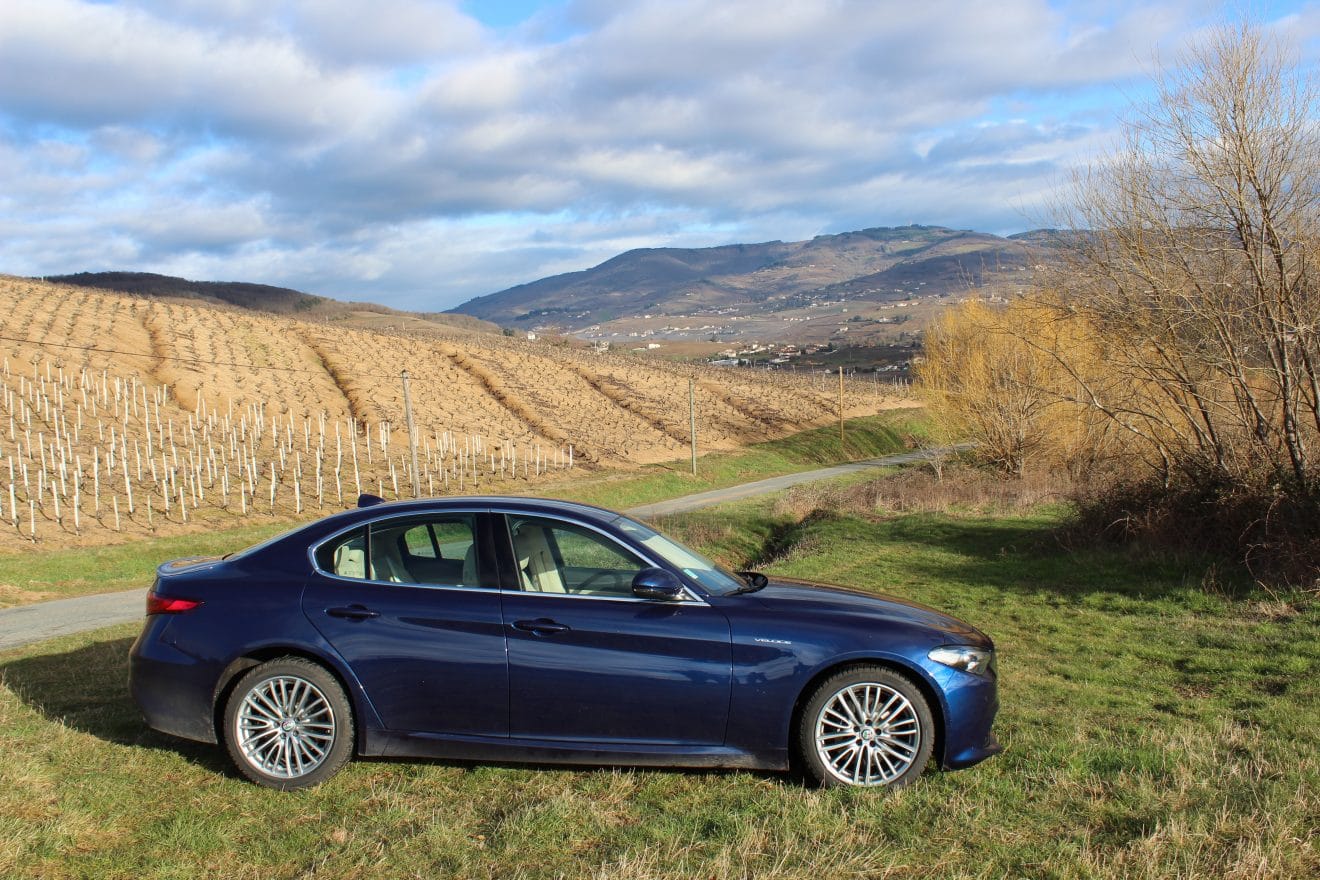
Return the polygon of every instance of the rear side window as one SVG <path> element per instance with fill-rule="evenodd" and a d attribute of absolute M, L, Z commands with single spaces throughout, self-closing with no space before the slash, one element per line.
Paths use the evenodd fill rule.
<path fill-rule="evenodd" d="M 360 579 L 365 579 L 367 575 L 366 548 L 366 528 L 355 530 L 321 546 L 316 553 L 317 566 L 323 571 L 342 577 Z"/>
<path fill-rule="evenodd" d="M 476 541 L 476 517 L 470 514 L 438 514 L 426 516 L 414 516 L 378 521 L 323 545 L 317 552 L 317 563 L 320 570 L 343 577 L 386 583 L 443 586 L 480 586 Z"/>
<path fill-rule="evenodd" d="M 373 580 L 395 583 L 453 586 L 478 586 L 474 520 L 472 515 L 453 514 L 401 521 L 388 521 L 372 524 L 370 530 L 369 578 Z"/>

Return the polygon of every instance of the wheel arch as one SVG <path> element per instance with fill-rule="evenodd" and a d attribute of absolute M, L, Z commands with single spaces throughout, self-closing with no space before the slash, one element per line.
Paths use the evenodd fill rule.
<path fill-rule="evenodd" d="M 212 726 L 218 742 L 222 742 L 225 708 L 231 694 L 239 679 L 249 670 L 269 661 L 285 657 L 293 657 L 313 662 L 327 671 L 345 692 L 353 717 L 355 734 L 354 755 L 361 755 L 366 742 L 364 716 L 373 710 L 364 704 L 361 692 L 338 665 L 327 657 L 303 646 L 285 645 L 268 645 L 247 650 L 235 658 L 227 665 L 218 678 L 212 701 Z"/>
<path fill-rule="evenodd" d="M 932 756 L 938 766 L 944 768 L 946 708 L 937 689 L 918 668 L 885 656 L 860 656 L 838 660 L 816 671 L 798 692 L 790 715 L 787 736 L 790 757 L 797 754 L 797 738 L 803 711 L 812 694 L 829 677 L 855 668 L 868 667 L 882 667 L 897 673 L 911 681 L 921 693 L 930 709 L 935 729 Z"/>

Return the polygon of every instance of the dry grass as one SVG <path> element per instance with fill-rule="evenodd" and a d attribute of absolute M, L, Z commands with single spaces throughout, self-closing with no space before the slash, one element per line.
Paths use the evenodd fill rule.
<path fill-rule="evenodd" d="M 1011 477 L 956 464 L 913 467 L 878 479 L 841 483 L 814 483 L 796 487 L 778 498 L 773 509 L 774 516 L 801 519 L 816 511 L 865 516 L 905 513 L 949 512 L 1010 513 L 1030 510 L 1041 505 L 1067 502 L 1074 493 L 1074 487 L 1065 475 L 1032 470 L 1020 477 Z"/>

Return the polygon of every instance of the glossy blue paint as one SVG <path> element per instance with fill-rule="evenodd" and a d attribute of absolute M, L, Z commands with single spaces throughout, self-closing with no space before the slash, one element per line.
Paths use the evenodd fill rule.
<path fill-rule="evenodd" d="M 731 682 L 731 652 L 728 621 L 722 612 L 700 603 L 667 603 L 630 599 L 584 599 L 580 597 L 510 591 L 504 594 L 509 668 L 511 734 L 532 739 L 659 744 L 718 745 L 724 743 Z M 522 631 L 511 624 L 520 620 L 554 622 L 566 628 L 555 632 Z"/>
<path fill-rule="evenodd" d="M 885 664 L 919 684 L 937 720 L 942 750 L 934 759 L 947 768 L 967 766 L 1000 751 L 990 727 L 998 707 L 996 673 L 975 676 L 928 660 L 929 649 L 946 644 L 992 647 L 990 640 L 971 626 L 930 608 L 857 590 L 776 580 L 755 591 L 719 596 L 649 551 L 612 511 L 558 501 L 493 497 L 387 503 L 334 515 L 226 559 L 161 565 L 154 592 L 202 602 L 192 612 L 149 617 L 131 652 L 131 693 L 151 726 L 184 738 L 215 742 L 215 719 L 233 679 L 256 662 L 285 654 L 305 655 L 325 665 L 346 686 L 360 734 L 358 753 L 550 762 L 786 768 L 800 702 L 816 682 L 847 664 Z M 355 527 L 381 529 L 408 517 L 455 511 L 471 513 L 478 525 L 472 560 L 480 572 L 474 584 L 444 587 L 340 576 L 318 569 L 313 551 Z M 632 596 L 629 580 L 600 576 L 607 595 L 574 595 L 525 589 L 506 519 L 528 516 L 565 522 L 648 564 L 668 568 L 687 589 L 682 602 Z M 568 580 L 592 577 L 559 562 Z"/>

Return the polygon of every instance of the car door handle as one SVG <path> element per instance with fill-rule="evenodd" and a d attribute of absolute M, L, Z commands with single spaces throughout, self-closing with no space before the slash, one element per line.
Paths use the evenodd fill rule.
<path fill-rule="evenodd" d="M 345 607 L 334 607 L 326 609 L 326 614 L 333 617 L 354 620 L 364 620 L 381 616 L 378 612 L 371 610 L 361 605 L 356 604 Z"/>
<path fill-rule="evenodd" d="M 569 626 L 547 618 L 537 618 L 539 619 L 514 621 L 513 627 L 519 630 L 540 636 L 560 633 L 570 630 Z"/>

